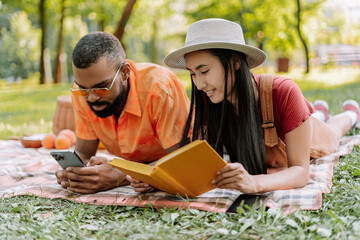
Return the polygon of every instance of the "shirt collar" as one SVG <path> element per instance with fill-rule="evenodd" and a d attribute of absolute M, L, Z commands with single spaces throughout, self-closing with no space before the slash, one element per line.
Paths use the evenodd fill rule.
<path fill-rule="evenodd" d="M 129 60 L 126 61 L 130 64 L 131 69 L 129 77 L 129 91 L 124 109 L 123 111 L 125 111 L 129 113 L 137 116 L 141 116 L 141 109 L 138 96 L 137 89 L 137 78 L 136 74 L 135 63 Z"/>

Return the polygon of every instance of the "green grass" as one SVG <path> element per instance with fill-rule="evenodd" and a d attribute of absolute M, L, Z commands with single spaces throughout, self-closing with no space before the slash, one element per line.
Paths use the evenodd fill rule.
<path fill-rule="evenodd" d="M 316 211 L 297 211 L 289 216 L 283 216 L 280 210 L 266 210 L 262 207 L 257 211 L 240 211 L 236 214 L 218 214 L 195 210 L 160 209 L 107 206 L 97 206 L 75 203 L 70 201 L 57 199 L 53 200 L 31 196 L 22 196 L 0 199 L 0 239 L 7 239 L 360 239 L 360 165 L 359 161 L 360 147 L 356 146 L 353 153 L 341 159 L 340 164 L 335 168 L 331 193 L 324 195 L 322 208 Z"/>
<path fill-rule="evenodd" d="M 24 85 L 12 86 L 2 86 L 0 89 L 1 92 L 0 97 L 0 122 L 0 139 L 6 139 L 12 136 L 22 136 L 26 134 L 47 133 L 52 132 L 52 124 L 53 116 L 55 112 L 57 96 L 64 95 L 70 95 L 70 84 L 58 85 L 53 85 L 49 84 L 45 85 L 25 84 Z"/>
<path fill-rule="evenodd" d="M 280 210 L 266 210 L 262 208 L 257 211 L 240 211 L 236 214 L 218 214 L 195 210 L 161 209 L 87 205 L 59 199 L 53 200 L 32 196 L 20 196 L 9 198 L 0 198 L 0 239 L 360 239 L 360 146 L 356 146 L 352 153 L 340 159 L 340 164 L 334 167 L 333 185 L 330 193 L 323 196 L 323 204 L 320 210 L 314 211 L 297 211 L 289 216 L 283 216 Z M 20 136 L 25 133 L 36 133 L 51 132 L 52 119 L 56 104 L 56 96 L 69 94 L 68 90 L 69 86 L 63 85 L 40 86 L 30 85 L 11 87 L 1 86 L 0 104 L 0 139 L 6 139 L 10 136 Z M 304 95 L 311 101 L 318 99 L 328 100 L 330 107 L 330 112 L 334 114 L 342 111 L 342 103 L 345 99 L 352 98 L 360 101 L 360 78 L 356 77 L 357 81 L 342 86 L 334 85 L 326 85 L 322 82 L 300 79 L 295 79 L 304 91 Z M 353 130 L 352 134 L 360 132 Z"/>

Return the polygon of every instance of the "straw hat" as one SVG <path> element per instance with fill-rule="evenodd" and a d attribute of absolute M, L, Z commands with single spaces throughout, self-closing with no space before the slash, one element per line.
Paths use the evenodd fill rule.
<path fill-rule="evenodd" d="M 253 68 L 263 63 L 266 59 L 266 53 L 255 47 L 245 44 L 242 28 L 239 24 L 223 19 L 212 18 L 198 21 L 190 25 L 186 35 L 185 46 L 171 53 L 164 58 L 164 63 L 170 67 L 175 68 L 186 69 L 186 62 L 184 56 L 185 54 L 199 50 L 210 49 L 215 48 L 235 50 L 243 53 L 246 55 L 249 68 Z"/>

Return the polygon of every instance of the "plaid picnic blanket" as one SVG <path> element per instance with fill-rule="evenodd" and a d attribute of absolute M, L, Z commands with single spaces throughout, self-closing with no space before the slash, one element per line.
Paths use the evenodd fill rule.
<path fill-rule="evenodd" d="M 303 210 L 316 210 L 320 208 L 322 203 L 322 194 L 329 193 L 332 186 L 333 166 L 337 164 L 340 157 L 352 152 L 354 145 L 360 145 L 360 135 L 355 135 L 351 136 L 346 136 L 342 138 L 337 152 L 311 161 L 310 168 L 310 175 L 308 184 L 302 188 L 286 190 L 279 190 L 272 192 L 265 205 L 270 208 L 283 208 L 283 215 L 291 214 L 299 208 Z"/>
<path fill-rule="evenodd" d="M 77 202 L 98 205 L 108 205 L 135 206 L 139 207 L 150 206 L 157 208 L 163 207 L 184 209 L 189 208 L 221 213 L 226 211 L 241 194 L 241 192 L 232 190 L 215 189 L 199 196 L 194 198 L 184 198 L 160 191 L 143 194 L 136 193 L 130 186 L 119 187 L 114 189 L 93 194 L 77 194 L 63 188 L 57 183 L 54 173 L 58 166 L 54 159 L 49 155 L 50 151 L 43 148 L 36 149 L 30 148 L 24 148 L 19 141 L 7 140 L 0 140 L 0 197 L 10 197 L 29 194 L 52 199 L 59 198 L 70 200 Z M 360 144 L 360 135 L 344 137 L 338 151 L 331 155 L 318 159 L 311 164 L 310 171 L 310 181 L 304 188 L 289 190 L 275 191 L 267 194 L 266 206 L 272 208 L 283 208 L 285 214 L 293 212 L 298 208 L 306 210 L 315 210 L 321 208 L 322 198 L 322 194 L 330 192 L 333 166 L 338 160 L 340 156 L 345 155 L 351 152 L 354 145 Z"/>

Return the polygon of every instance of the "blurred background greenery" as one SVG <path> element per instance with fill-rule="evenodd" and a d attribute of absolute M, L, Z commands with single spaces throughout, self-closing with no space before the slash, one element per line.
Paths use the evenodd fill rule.
<path fill-rule="evenodd" d="M 351 97 L 358 98 L 360 75 L 360 0 L 229 0 L 225 1 L 211 0 L 79 0 L 0 0 L 0 102 L 0 139 L 5 139 L 12 135 L 50 131 L 52 118 L 56 104 L 56 97 L 60 95 L 70 95 L 69 89 L 73 76 L 71 65 L 71 52 L 77 41 L 88 32 L 97 31 L 104 31 L 112 33 L 119 38 L 126 50 L 127 58 L 137 62 L 153 62 L 163 65 L 162 59 L 170 52 L 182 46 L 188 26 L 195 21 L 206 18 L 218 17 L 237 22 L 242 26 L 246 42 L 267 52 L 269 59 L 262 65 L 252 71 L 256 73 L 271 73 L 289 77 L 295 80 L 303 90 L 312 93 L 307 96 L 311 102 L 319 98 L 329 99 L 338 107 L 335 112 L 341 111 L 341 101 Z M 175 70 L 187 89 L 191 87 L 188 72 Z M 334 98 L 333 94 L 341 94 Z"/>
<path fill-rule="evenodd" d="M 330 71 L 339 67 L 358 70 L 360 62 L 360 2 L 356 0 L 231 0 L 224 1 L 212 0 L 103 0 L 80 0 L 76 1 L 66 0 L 0 0 L 0 72 L 0 84 L 11 84 L 29 79 L 38 83 L 57 83 L 72 81 L 71 53 L 76 42 L 85 34 L 92 31 L 106 31 L 115 34 L 121 41 L 126 49 L 128 59 L 140 62 L 144 61 L 162 64 L 162 60 L 170 51 L 182 46 L 188 26 L 196 20 L 213 17 L 225 18 L 241 24 L 247 43 L 260 48 L 267 52 L 269 60 L 258 70 L 264 72 L 289 72 L 296 71 L 300 73 L 316 71 Z"/>

